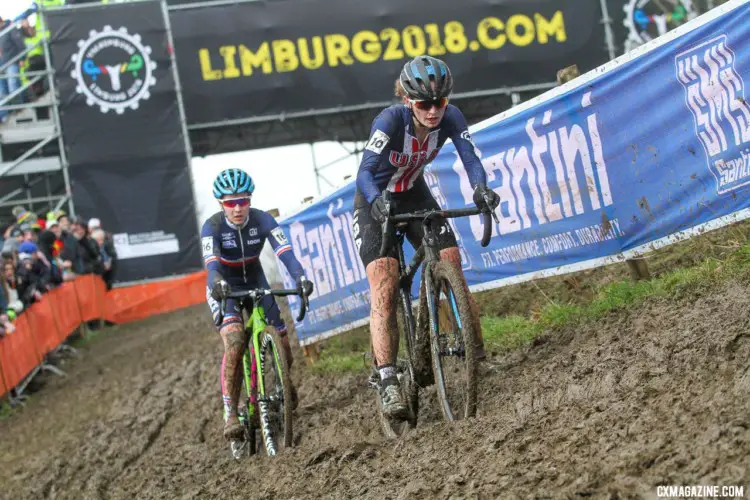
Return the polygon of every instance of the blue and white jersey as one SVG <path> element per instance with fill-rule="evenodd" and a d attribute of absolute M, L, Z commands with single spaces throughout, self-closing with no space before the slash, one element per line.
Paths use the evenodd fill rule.
<path fill-rule="evenodd" d="M 242 289 L 268 286 L 260 261 L 260 255 L 267 239 L 270 242 L 277 256 L 295 280 L 304 275 L 303 268 L 295 257 L 291 246 L 281 228 L 271 215 L 263 211 L 251 208 L 248 217 L 243 225 L 237 226 L 228 221 L 222 212 L 218 212 L 205 221 L 201 231 L 202 254 L 205 266 L 208 271 L 208 284 L 209 288 L 213 285 L 217 273 L 227 281 L 233 288 Z"/>
<path fill-rule="evenodd" d="M 370 137 L 364 151 L 356 182 L 358 188 L 369 204 L 386 189 L 396 193 L 408 191 L 423 174 L 423 168 L 432 161 L 448 138 L 452 140 L 465 167 L 472 187 L 486 182 L 486 174 L 472 142 L 464 116 L 458 108 L 449 104 L 438 127 L 430 131 L 422 144 L 416 137 L 410 111 L 406 105 L 397 104 L 383 110 L 373 121 Z"/>

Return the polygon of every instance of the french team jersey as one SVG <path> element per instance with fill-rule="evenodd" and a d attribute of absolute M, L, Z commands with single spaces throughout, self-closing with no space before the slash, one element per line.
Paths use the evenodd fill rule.
<path fill-rule="evenodd" d="M 458 108 L 449 104 L 438 127 L 430 131 L 421 145 L 416 137 L 410 111 L 404 104 L 397 104 L 383 110 L 373 121 L 370 137 L 363 154 L 356 181 L 358 188 L 369 204 L 386 189 L 395 193 L 408 191 L 423 174 L 423 168 L 433 160 L 447 139 L 451 138 L 467 172 L 472 187 L 486 182 L 486 174 L 472 142 L 464 116 Z"/>
<path fill-rule="evenodd" d="M 205 221 L 201 231 L 202 254 L 205 266 L 208 271 L 208 287 L 212 287 L 218 273 L 230 286 L 239 288 L 268 287 L 267 281 L 260 263 L 260 256 L 266 240 L 270 241 L 277 257 L 282 261 L 292 277 L 296 280 L 304 274 L 303 268 L 295 257 L 291 246 L 281 228 L 270 214 L 263 211 L 251 208 L 247 219 L 242 226 L 237 226 L 228 221 L 222 212 L 218 212 Z"/>

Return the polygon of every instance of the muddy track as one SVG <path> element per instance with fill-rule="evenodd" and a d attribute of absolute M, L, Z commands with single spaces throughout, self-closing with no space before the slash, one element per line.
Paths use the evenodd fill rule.
<path fill-rule="evenodd" d="M 258 455 L 240 463 L 232 462 L 221 436 L 218 366 L 221 347 L 201 307 L 118 328 L 84 350 L 81 358 L 67 363 L 68 378 L 50 380 L 23 409 L 0 422 L 0 496 L 7 498 L 93 499 L 126 498 L 414 498 L 500 496 L 504 498 L 653 498 L 658 484 L 743 485 L 750 496 L 750 315 L 749 286 L 735 281 L 696 299 L 653 301 L 637 311 L 615 313 L 583 328 L 554 331 L 526 348 L 493 359 L 482 371 L 478 418 L 450 425 L 442 421 L 428 393 L 420 427 L 398 442 L 383 440 L 372 412 L 374 392 L 365 386 L 365 373 L 329 379 L 309 373 L 297 356 L 294 373 L 301 397 L 296 423 L 297 447 L 274 460 Z"/>

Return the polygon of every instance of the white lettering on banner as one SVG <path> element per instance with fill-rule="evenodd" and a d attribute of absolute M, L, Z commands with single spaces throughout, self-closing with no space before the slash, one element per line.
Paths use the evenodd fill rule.
<path fill-rule="evenodd" d="M 307 318 L 311 325 L 321 322 L 333 319 L 340 318 L 340 316 L 365 306 L 369 307 L 370 301 L 370 294 L 368 289 L 360 292 L 355 292 L 341 300 L 318 306 L 309 310 Z"/>
<path fill-rule="evenodd" d="M 709 168 L 717 181 L 717 193 L 723 194 L 750 183 L 750 106 L 745 99 L 744 81 L 735 68 L 735 56 L 728 44 L 727 36 L 722 34 L 679 53 L 675 58 L 677 78 L 685 90 L 686 104 L 694 118 L 695 131 L 705 150 Z"/>
<path fill-rule="evenodd" d="M 489 268 L 553 254 L 588 245 L 594 245 L 624 236 L 623 232 L 617 219 L 613 219 L 603 224 L 588 226 L 573 230 L 547 236 L 500 248 L 496 248 L 481 254 L 484 267 Z"/>
<path fill-rule="evenodd" d="M 438 205 L 443 208 L 448 208 L 446 199 L 439 185 L 439 179 L 432 171 L 434 163 L 430 163 L 424 170 L 424 179 Z M 457 241 L 459 252 L 461 257 L 462 269 L 467 270 L 471 268 L 472 262 L 470 254 L 465 250 L 460 233 L 456 227 L 456 219 L 446 219 Z M 469 132 L 463 132 L 468 135 Z"/>
<path fill-rule="evenodd" d="M 296 221 L 290 225 L 289 229 L 293 250 L 306 275 L 314 284 L 314 291 L 311 297 L 315 298 L 329 294 L 365 278 L 366 274 L 355 246 L 352 231 L 353 222 L 351 212 L 340 212 L 343 207 L 343 199 L 338 199 L 329 204 L 327 215 L 329 222 L 306 227 L 303 223 Z M 339 211 L 341 215 L 334 215 L 334 211 Z"/>
<path fill-rule="evenodd" d="M 162 231 L 151 231 L 137 234 L 120 233 L 113 235 L 113 242 L 119 259 L 124 260 L 124 259 L 137 258 L 175 253 L 180 252 L 179 242 L 175 234 Z M 202 242 L 203 252 L 205 252 L 205 242 Z"/>
<path fill-rule="evenodd" d="M 583 214 L 588 210 L 597 210 L 613 204 L 605 160 L 595 112 L 586 116 L 582 124 L 567 126 L 554 123 L 553 110 L 540 111 L 541 120 L 536 116 L 528 119 L 525 128 L 531 147 L 515 145 L 486 158 L 480 156 L 490 185 L 502 200 L 497 213 L 500 222 L 493 234 L 503 235 Z M 459 174 L 461 191 L 467 204 L 472 203 L 473 193 L 461 161 L 458 156 L 452 167 Z M 475 239 L 479 242 L 483 233 L 481 216 L 473 216 L 470 224 Z M 581 97 L 581 109 L 592 106 L 592 93 L 588 92 Z M 577 171 L 583 174 L 585 185 L 583 189 Z"/>

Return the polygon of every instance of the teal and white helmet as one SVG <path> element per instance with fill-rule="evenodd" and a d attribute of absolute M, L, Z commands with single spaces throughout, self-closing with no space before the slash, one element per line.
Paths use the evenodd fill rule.
<path fill-rule="evenodd" d="M 213 182 L 213 195 L 218 199 L 225 195 L 233 195 L 252 194 L 255 188 L 254 183 L 250 176 L 242 170 L 235 168 L 232 168 L 221 171 Z"/>

